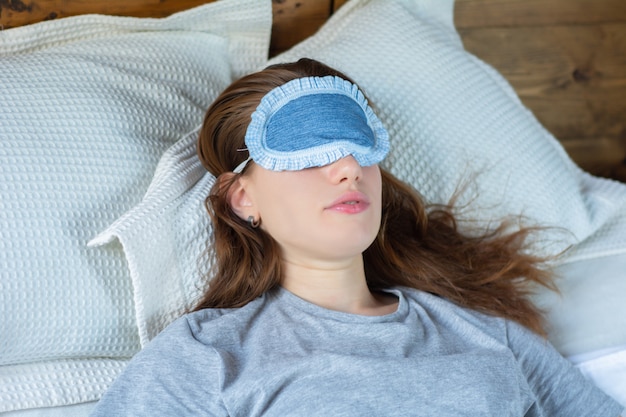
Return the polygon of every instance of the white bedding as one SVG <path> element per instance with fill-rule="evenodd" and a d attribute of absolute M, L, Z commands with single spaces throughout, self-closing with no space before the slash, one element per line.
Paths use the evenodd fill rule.
<path fill-rule="evenodd" d="M 1 416 L 6 417 L 81 417 L 88 416 L 96 403 L 94 400 L 93 402 L 89 402 L 71 405 L 52 407 L 36 408 L 20 410 L 3 413 L 0 413 Z"/>
<path fill-rule="evenodd" d="M 626 345 L 590 352 L 570 358 L 583 373 L 597 385 L 619 402 L 626 407 Z"/>

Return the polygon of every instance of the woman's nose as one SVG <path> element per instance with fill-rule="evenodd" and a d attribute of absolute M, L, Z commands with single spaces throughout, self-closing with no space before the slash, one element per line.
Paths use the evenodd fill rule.
<path fill-rule="evenodd" d="M 351 182 L 359 181 L 362 175 L 362 168 L 353 156 L 349 155 L 334 162 L 327 166 L 332 183 L 339 183 L 347 181 L 353 181 Z"/>

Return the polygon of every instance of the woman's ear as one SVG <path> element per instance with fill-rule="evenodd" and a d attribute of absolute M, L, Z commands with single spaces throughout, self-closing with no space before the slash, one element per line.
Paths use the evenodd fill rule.
<path fill-rule="evenodd" d="M 256 214 L 256 210 L 248 192 L 247 191 L 245 179 L 240 176 L 235 178 L 236 174 L 229 172 L 221 175 L 218 179 L 221 187 L 232 182 L 228 190 L 227 197 L 228 202 L 235 214 L 243 220 L 247 219 L 251 216 L 258 217 Z"/>

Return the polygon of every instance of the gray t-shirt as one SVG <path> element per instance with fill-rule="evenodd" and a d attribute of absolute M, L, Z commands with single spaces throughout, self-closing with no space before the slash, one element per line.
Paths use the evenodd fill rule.
<path fill-rule="evenodd" d="M 439 297 L 411 289 L 399 288 L 388 290 L 399 298 L 398 311 L 384 316 L 362 316 L 328 310 L 307 302 L 280 287 L 239 309 L 204 310 L 187 315 L 174 322 L 134 358 L 96 407 L 93 416 L 141 415 L 150 416 L 429 416 L 483 416 L 617 417 L 623 409 L 589 382 L 545 341 L 517 324 L 462 308 Z"/>

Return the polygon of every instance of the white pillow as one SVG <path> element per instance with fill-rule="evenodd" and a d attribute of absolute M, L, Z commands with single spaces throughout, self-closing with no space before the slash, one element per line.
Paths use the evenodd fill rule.
<path fill-rule="evenodd" d="M 234 79 L 264 64 L 267 58 L 271 28 L 271 2 L 252 0 L 222 0 L 159 20 L 92 15 L 62 19 L 0 32 L 0 211 L 0 407 L 0 411 L 76 403 L 97 399 L 131 356 L 140 349 L 139 324 L 132 282 L 123 249 L 117 242 L 100 248 L 87 248 L 87 241 L 142 200 L 162 153 L 201 122 L 204 112 L 215 96 Z"/>
<path fill-rule="evenodd" d="M 606 349 L 617 346 L 626 346 L 626 315 L 622 311 L 626 302 L 626 253 L 615 255 L 592 258 L 566 263 L 557 267 L 557 284 L 560 290 L 560 294 L 552 292 L 542 292 L 536 296 L 535 302 L 547 312 L 550 328 L 550 338 L 554 345 L 567 357 Z"/>

